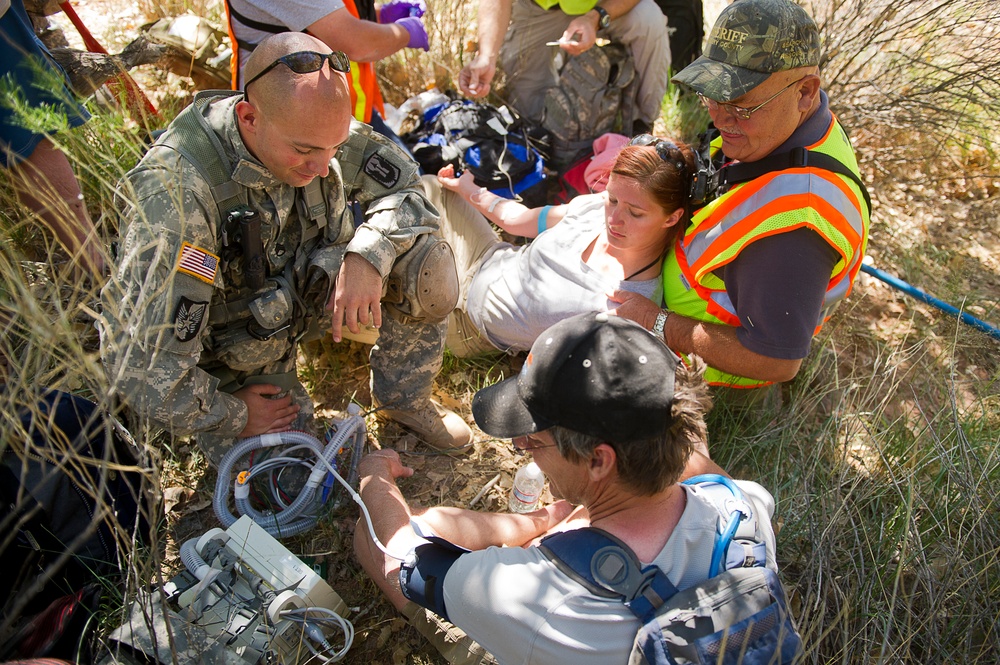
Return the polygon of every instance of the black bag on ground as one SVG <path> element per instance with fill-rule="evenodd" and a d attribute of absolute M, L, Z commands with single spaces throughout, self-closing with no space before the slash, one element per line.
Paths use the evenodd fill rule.
<path fill-rule="evenodd" d="M 419 127 L 401 137 L 410 149 L 425 174 L 435 174 L 445 165 L 453 165 L 458 173 L 467 169 L 473 174 L 476 184 L 506 198 L 520 198 L 527 207 L 544 206 L 546 191 L 545 175 L 547 136 L 539 127 L 532 127 L 523 120 L 489 104 L 459 100 L 428 109 Z"/>
<path fill-rule="evenodd" d="M 0 543 L 0 596 L 3 600 L 0 628 L 0 658 L 50 656 L 74 658 L 86 619 L 98 606 L 102 588 L 119 583 L 126 555 L 118 544 L 148 543 L 150 527 L 141 474 L 136 467 L 136 454 L 128 433 L 87 399 L 52 390 L 40 396 L 37 403 L 21 407 L 13 422 L 4 427 L 0 472 L 0 497 L 3 501 L 0 523 L 4 535 Z M 73 614 L 82 610 L 83 620 L 69 621 Z"/>

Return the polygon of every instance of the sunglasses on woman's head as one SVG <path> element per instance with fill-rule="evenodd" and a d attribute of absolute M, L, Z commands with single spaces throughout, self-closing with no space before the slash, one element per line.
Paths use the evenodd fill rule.
<path fill-rule="evenodd" d="M 350 73 L 350 60 L 343 51 L 334 51 L 328 54 L 323 54 L 310 51 L 300 51 L 280 57 L 249 80 L 244 85 L 244 91 L 251 84 L 269 72 L 280 64 L 285 64 L 293 73 L 304 74 L 319 71 L 328 60 L 332 70 L 344 73 Z"/>
<path fill-rule="evenodd" d="M 686 173 L 686 165 L 683 158 L 683 154 L 675 143 L 667 140 L 659 139 L 649 134 L 640 134 L 632 139 L 629 144 L 631 146 L 642 146 L 644 147 L 653 146 L 660 158 L 664 161 L 673 164 L 680 173 Z"/>

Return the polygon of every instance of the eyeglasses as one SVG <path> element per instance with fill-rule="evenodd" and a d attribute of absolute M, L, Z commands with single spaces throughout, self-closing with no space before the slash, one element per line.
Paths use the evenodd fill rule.
<path fill-rule="evenodd" d="M 704 96 L 703 94 L 697 93 L 703 105 L 712 112 L 721 109 L 730 115 L 745 120 L 749 120 L 752 114 L 759 110 L 790 88 L 803 81 L 806 76 L 796 81 L 791 82 L 773 95 L 761 103 L 751 108 L 747 108 L 724 102 L 719 102 Z"/>
<path fill-rule="evenodd" d="M 686 174 L 686 166 L 683 155 L 679 147 L 674 143 L 670 141 L 657 138 L 649 134 L 642 134 L 633 138 L 628 145 L 633 146 L 653 146 L 659 157 L 665 162 L 672 163 L 680 174 Z"/>
<path fill-rule="evenodd" d="M 524 455 L 545 448 L 556 447 L 558 443 L 538 443 L 541 440 L 531 435 L 527 435 L 512 440 L 512 445 L 516 455 Z M 523 441 L 525 445 L 519 446 L 517 441 Z"/>
<path fill-rule="evenodd" d="M 344 73 L 350 73 L 350 61 L 347 55 L 341 51 L 334 51 L 328 54 L 324 54 L 308 51 L 300 51 L 280 57 L 271 64 L 262 70 L 244 84 L 244 91 L 251 84 L 269 72 L 280 64 L 284 64 L 295 73 L 300 74 L 312 73 L 322 69 L 324 62 L 329 61 L 332 70 Z"/>

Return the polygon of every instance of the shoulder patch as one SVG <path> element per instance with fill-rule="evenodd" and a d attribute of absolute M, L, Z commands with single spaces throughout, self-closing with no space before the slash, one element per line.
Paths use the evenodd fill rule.
<path fill-rule="evenodd" d="M 196 337 L 204 321 L 208 303 L 207 301 L 193 301 L 181 295 L 174 314 L 173 321 L 175 335 L 179 341 L 186 342 Z"/>
<path fill-rule="evenodd" d="M 183 241 L 178 257 L 176 269 L 180 272 L 190 275 L 209 284 L 213 284 L 219 263 L 219 257 L 211 252 Z"/>
<path fill-rule="evenodd" d="M 364 173 L 386 188 L 393 188 L 399 181 L 401 173 L 400 168 L 376 152 L 371 155 L 365 163 L 363 168 Z"/>

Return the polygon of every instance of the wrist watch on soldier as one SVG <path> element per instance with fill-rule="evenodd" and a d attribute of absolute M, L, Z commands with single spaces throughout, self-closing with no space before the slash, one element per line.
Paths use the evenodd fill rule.
<path fill-rule="evenodd" d="M 597 12 L 599 16 L 598 25 L 598 30 L 607 28 L 610 23 L 610 16 L 608 12 L 604 8 L 597 4 L 593 9 Z"/>
<path fill-rule="evenodd" d="M 657 316 L 651 331 L 662 338 L 664 333 L 665 324 L 671 313 L 670 310 L 662 309 Z"/>

